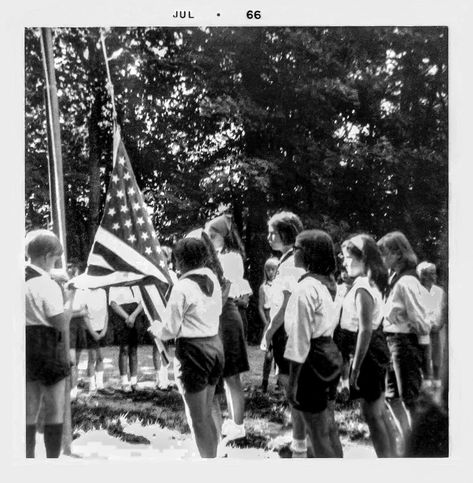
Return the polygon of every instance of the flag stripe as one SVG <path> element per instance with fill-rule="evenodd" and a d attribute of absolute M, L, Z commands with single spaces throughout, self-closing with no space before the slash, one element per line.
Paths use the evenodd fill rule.
<path fill-rule="evenodd" d="M 107 261 L 112 264 L 112 259 L 122 266 L 126 266 L 125 270 L 154 276 L 166 284 L 171 284 L 170 279 L 165 276 L 162 271 L 155 266 L 151 262 L 110 232 L 99 226 L 96 235 L 94 245 L 97 245 L 98 252 L 103 256 L 111 256 Z M 122 269 L 117 267 L 118 271 Z"/>

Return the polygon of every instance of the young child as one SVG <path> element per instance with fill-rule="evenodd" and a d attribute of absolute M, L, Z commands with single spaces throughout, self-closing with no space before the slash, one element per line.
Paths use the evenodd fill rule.
<path fill-rule="evenodd" d="M 407 441 L 412 425 L 412 418 L 415 412 L 422 382 L 422 347 L 418 340 L 430 333 L 431 322 L 425 302 L 427 297 L 426 289 L 422 286 L 416 274 L 417 258 L 409 242 L 402 232 L 391 232 L 382 237 L 378 242 L 385 266 L 391 271 L 384 312 L 384 320 L 383 324 L 389 349 L 391 354 L 391 364 L 388 370 L 387 385 L 387 402 L 405 441 Z"/>
<path fill-rule="evenodd" d="M 45 411 L 44 440 L 47 458 L 58 458 L 61 450 L 65 397 L 65 378 L 70 375 L 70 365 L 65 344 L 68 329 L 73 291 L 65 307 L 61 287 L 50 277 L 50 272 L 62 255 L 63 249 L 58 239 L 53 233 L 46 230 L 35 230 L 26 236 L 26 252 L 29 262 L 26 267 L 25 277 L 26 281 L 26 432 L 26 458 L 34 458 L 35 453 L 36 428 L 38 413 L 42 401 Z"/>
<path fill-rule="evenodd" d="M 312 446 L 316 457 L 338 457 L 340 442 L 332 439 L 330 433 L 331 420 L 328 408 L 329 389 L 338 378 L 342 364 L 342 357 L 332 338 L 337 321 L 335 303 L 335 283 L 333 277 L 335 266 L 335 258 L 332 240 L 328 234 L 320 230 L 307 230 L 297 236 L 294 246 L 295 266 L 307 271 L 299 280 L 288 301 L 285 318 L 285 327 L 288 337 L 284 356 L 289 362 L 289 377 L 287 395 L 290 404 L 302 413 Z"/>
<path fill-rule="evenodd" d="M 342 307 L 341 324 L 347 330 L 354 329 L 355 347 L 350 376 L 351 398 L 360 397 L 362 411 L 369 428 L 374 447 L 378 457 L 391 457 L 395 455 L 395 442 L 385 405 L 385 378 L 390 356 L 381 325 L 383 314 L 383 293 L 387 286 L 388 274 L 375 241 L 367 235 L 361 234 L 350 238 L 342 244 L 344 264 L 348 275 L 355 281 L 344 298 Z"/>
<path fill-rule="evenodd" d="M 138 335 L 137 326 L 139 322 L 138 318 L 144 315 L 142 303 L 141 293 L 138 286 L 121 286 L 119 287 L 111 287 L 109 294 L 109 301 L 114 317 L 114 331 L 116 335 L 116 341 L 119 345 L 119 368 L 121 379 L 121 387 L 123 392 L 127 393 L 137 390 L 137 382 L 138 360 L 137 352 L 138 340 Z M 130 379 L 128 379 L 128 365 L 130 373 Z"/>
<path fill-rule="evenodd" d="M 278 259 L 275 257 L 270 257 L 265 261 L 263 272 L 263 282 L 259 288 L 258 299 L 258 308 L 260 317 L 264 325 L 264 331 L 266 330 L 270 320 L 271 290 L 274 278 L 275 277 L 278 265 Z M 270 372 L 273 361 L 273 354 L 272 347 L 269 347 L 265 354 L 263 369 L 262 388 L 263 393 L 267 392 Z"/>
<path fill-rule="evenodd" d="M 205 267 L 208 255 L 207 249 L 202 239 L 186 238 L 177 242 L 174 253 L 180 278 L 173 288 L 161 323 L 154 323 L 152 327 L 153 333 L 163 340 L 176 339 L 176 367 L 178 386 L 184 401 L 187 415 L 201 458 L 213 458 L 217 455 L 218 432 L 212 417 L 212 403 L 216 385 L 223 372 L 224 359 L 222 343 L 218 334 L 220 316 L 222 308 L 222 294 L 218 279 L 210 269 Z"/>
<path fill-rule="evenodd" d="M 86 344 L 88 351 L 88 362 L 87 366 L 88 388 L 89 394 L 94 394 L 97 390 L 103 393 L 111 393 L 105 390 L 103 379 L 104 373 L 103 358 L 101 349 L 105 344 L 105 338 L 108 326 L 108 299 L 106 290 L 101 288 L 95 289 L 87 289 L 78 289 L 76 295 L 74 303 L 74 314 L 79 314 L 83 318 L 86 335 Z"/>
<path fill-rule="evenodd" d="M 70 394 L 71 400 L 75 400 L 77 398 L 79 377 L 78 376 L 78 366 L 80 359 L 82 350 L 87 349 L 86 328 L 85 330 L 84 316 L 82 312 L 82 308 L 77 306 L 78 292 L 76 292 L 75 300 L 72 309 L 72 313 L 69 328 L 69 334 L 70 356 L 72 365 L 71 370 L 71 390 Z M 73 279 L 83 272 L 82 267 L 80 263 L 67 263 L 67 272 L 69 279 Z M 65 290 L 69 290 L 69 286 L 66 282 L 65 286 Z"/>

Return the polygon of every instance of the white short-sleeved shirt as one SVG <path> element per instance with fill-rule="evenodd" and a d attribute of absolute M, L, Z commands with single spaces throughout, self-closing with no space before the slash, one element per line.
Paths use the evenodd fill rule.
<path fill-rule="evenodd" d="M 267 310 L 269 310 L 271 306 L 272 298 L 272 290 L 273 286 L 272 282 L 266 282 L 261 285 L 261 288 L 263 296 L 263 308 Z"/>
<path fill-rule="evenodd" d="M 142 300 L 141 293 L 139 287 L 135 286 L 120 286 L 116 287 L 110 287 L 109 298 L 109 303 L 115 302 L 118 305 L 133 303 L 140 303 Z"/>
<path fill-rule="evenodd" d="M 338 322 L 337 317 L 336 305 L 326 286 L 316 279 L 309 276 L 301 280 L 294 290 L 289 299 L 285 313 L 285 321 L 284 325 L 288 338 L 284 355 L 285 358 L 298 363 L 304 363 L 309 353 L 311 340 L 323 336 L 332 336 Z"/>
<path fill-rule="evenodd" d="M 218 332 L 220 315 L 222 310 L 222 294 L 218 280 L 211 270 L 207 268 L 199 268 L 185 273 L 172 288 L 170 297 L 163 315 L 163 322 L 159 324 L 155 333 L 157 337 L 163 340 L 168 340 L 180 337 L 190 338 L 215 336 Z M 209 296 L 205 294 L 196 282 L 186 277 L 193 274 L 207 276 L 213 282 L 213 293 Z"/>
<path fill-rule="evenodd" d="M 248 282 L 244 280 L 244 266 L 242 257 L 237 251 L 231 251 L 230 252 L 218 253 L 218 257 L 222 267 L 224 278 L 231 282 L 228 298 L 237 298 L 247 293 L 247 286 Z"/>
<path fill-rule="evenodd" d="M 106 291 L 100 288 L 96 289 L 85 289 L 78 289 L 75 295 L 73 306 L 73 311 L 78 311 L 84 308 L 87 310 L 87 314 L 90 321 L 91 326 L 94 331 L 101 331 L 105 326 L 107 314 L 107 300 Z"/>
<path fill-rule="evenodd" d="M 358 331 L 360 322 L 358 317 L 356 303 L 356 294 L 359 289 L 365 289 L 371 296 L 373 300 L 372 329 L 376 330 L 382 322 L 384 305 L 383 298 L 381 293 L 374 283 L 372 285 L 367 276 L 359 276 L 355 280 L 351 289 L 346 294 L 342 303 L 342 309 L 340 321 L 340 328 L 354 332 Z"/>
<path fill-rule="evenodd" d="M 442 288 L 437 285 L 432 285 L 430 291 L 427 291 L 427 295 L 426 300 L 427 308 L 431 316 L 432 326 L 436 328 L 440 327 L 442 324 L 443 311 L 446 303 L 446 296 L 445 292 Z"/>
<path fill-rule="evenodd" d="M 64 312 L 64 304 L 63 295 L 60 286 L 50 276 L 47 272 L 34 265 L 30 264 L 29 266 L 40 275 L 32 278 L 25 282 L 26 288 L 26 308 L 25 312 L 26 326 L 41 325 L 52 327 L 47 319 L 58 315 Z"/>
<path fill-rule="evenodd" d="M 417 333 L 416 328 L 431 324 L 430 315 L 428 310 L 426 301 L 428 296 L 427 290 L 422 285 L 417 278 L 411 275 L 403 275 L 394 286 L 387 298 L 384 309 L 384 331 L 388 333 Z"/>
<path fill-rule="evenodd" d="M 305 274 L 305 270 L 295 266 L 294 254 L 291 252 L 289 256 L 283 257 L 278 267 L 272 286 L 271 295 L 270 318 L 272 320 L 282 306 L 284 299 L 284 292 L 292 293 L 296 287 L 300 278 Z"/>

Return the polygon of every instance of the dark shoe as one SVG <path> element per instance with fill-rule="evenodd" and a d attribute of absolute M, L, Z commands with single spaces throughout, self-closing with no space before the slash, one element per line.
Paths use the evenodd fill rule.
<path fill-rule="evenodd" d="M 98 389 L 97 392 L 102 395 L 107 395 L 107 396 L 115 394 L 115 391 L 111 390 L 113 389 L 105 388 L 100 388 L 102 389 Z"/>
<path fill-rule="evenodd" d="M 278 454 L 280 458 L 292 458 L 293 456 L 292 451 L 290 448 L 290 444 L 288 444 L 283 446 L 278 450 Z"/>
<path fill-rule="evenodd" d="M 138 391 L 138 387 L 137 384 L 132 384 L 131 387 L 131 392 L 136 392 Z"/>

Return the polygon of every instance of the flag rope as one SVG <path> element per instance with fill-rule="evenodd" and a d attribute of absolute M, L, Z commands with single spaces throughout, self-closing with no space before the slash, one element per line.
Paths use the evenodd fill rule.
<path fill-rule="evenodd" d="M 106 70 L 107 74 L 107 90 L 110 96 L 112 105 L 112 115 L 114 127 L 114 132 L 116 127 L 117 119 L 117 115 L 115 102 L 114 87 L 112 82 L 111 77 L 108 59 L 105 42 L 105 37 L 103 29 L 100 29 L 101 42 L 105 63 Z"/>

